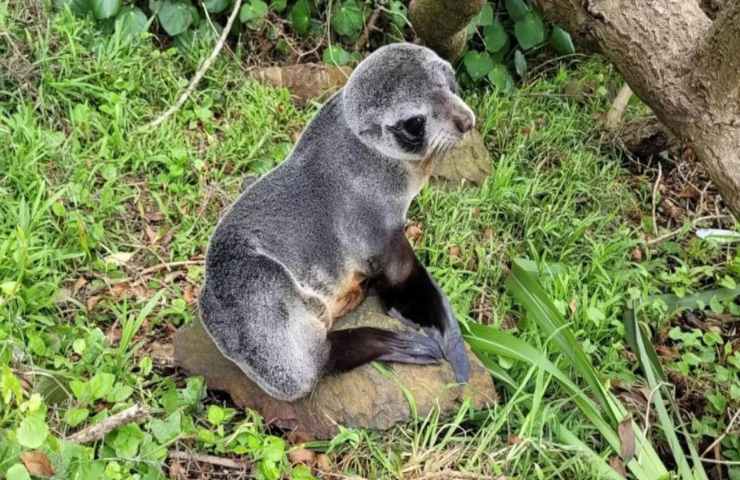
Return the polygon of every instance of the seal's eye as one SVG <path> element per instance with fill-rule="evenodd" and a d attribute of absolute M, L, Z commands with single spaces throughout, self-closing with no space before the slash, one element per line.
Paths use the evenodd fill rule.
<path fill-rule="evenodd" d="M 402 126 L 403 129 L 410 137 L 415 138 L 423 136 L 425 123 L 425 120 L 423 116 L 415 116 L 403 121 Z"/>

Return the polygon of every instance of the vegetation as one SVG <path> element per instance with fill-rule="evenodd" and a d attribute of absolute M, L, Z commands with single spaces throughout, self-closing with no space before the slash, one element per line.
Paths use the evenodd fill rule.
<path fill-rule="evenodd" d="M 674 154 L 644 163 L 629 160 L 603 137 L 594 118 L 606 111 L 621 79 L 600 60 L 577 57 L 528 69 L 528 81 L 509 94 L 479 85 L 466 91 L 494 160 L 494 172 L 481 188 L 426 187 L 412 207 L 416 249 L 453 302 L 471 344 L 495 375 L 502 402 L 490 411 L 473 411 L 465 405 L 451 420 L 433 414 L 384 434 L 345 429 L 333 440 L 302 445 L 266 427 L 257 413 L 236 411 L 227 400 L 173 368 L 169 339 L 174 329 L 193 320 L 205 246 L 219 215 L 236 195 L 246 173 L 263 174 L 282 160 L 317 107 L 297 110 L 286 91 L 267 88 L 246 79 L 237 60 L 252 52 L 235 43 L 233 56 L 222 53 L 188 103 L 169 121 L 150 131 L 139 128 L 171 105 L 212 45 L 196 41 L 187 48 L 156 48 L 149 40 L 95 25 L 92 16 L 0 4 L 0 153 L 0 431 L 0 474 L 12 480 L 49 476 L 60 479 L 199 478 L 192 462 L 167 457 L 170 451 L 210 454 L 250 463 L 253 476 L 264 479 L 330 477 L 293 460 L 305 449 L 328 454 L 320 469 L 372 478 L 455 478 L 455 472 L 514 478 L 605 478 L 624 466 L 636 478 L 657 478 L 667 469 L 684 478 L 703 478 L 687 445 L 695 445 L 708 477 L 740 479 L 740 443 L 736 413 L 740 408 L 740 347 L 737 334 L 740 251 L 734 237 L 700 239 L 694 233 L 712 193 L 701 173 Z M 102 440 L 82 445 L 68 440 L 70 435 L 133 406 L 143 406 L 152 414 L 143 421 L 122 425 Z M 716 217 L 721 201 L 711 208 L 713 225 L 738 232 L 739 226 L 727 217 Z M 633 100 L 627 117 L 643 114 L 646 108 Z M 632 453 L 623 449 L 630 430 L 637 440 Z M 697 184 L 702 198 L 691 197 L 688 183 Z M 634 468 L 633 454 L 652 462 Z"/>

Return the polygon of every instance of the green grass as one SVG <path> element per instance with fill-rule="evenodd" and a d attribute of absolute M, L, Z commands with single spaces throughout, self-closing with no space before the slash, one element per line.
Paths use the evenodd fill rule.
<path fill-rule="evenodd" d="M 287 93 L 251 83 L 231 57 L 224 52 L 186 106 L 170 121 L 150 132 L 138 129 L 175 101 L 208 46 L 187 51 L 155 49 L 150 41 L 125 44 L 66 14 L 50 15 L 28 29 L 13 20 L 18 12 L 0 5 L 0 27 L 10 34 L 0 38 L 0 56 L 10 52 L 10 39 L 27 51 L 34 68 L 27 78 L 0 74 L 0 429 L 0 474 L 18 474 L 19 453 L 40 448 L 53 460 L 57 478 L 163 478 L 166 450 L 174 447 L 219 455 L 238 454 L 256 462 L 256 476 L 307 478 L 305 469 L 291 467 L 285 455 L 290 446 L 251 412 L 238 412 L 204 390 L 200 379 L 186 379 L 160 360 L 170 333 L 195 315 L 193 299 L 202 277 L 201 259 L 220 212 L 235 197 L 245 173 L 264 173 L 285 157 L 298 133 L 316 110 L 294 108 Z M 653 328 L 655 343 L 670 347 L 661 359 L 681 392 L 699 399 L 682 405 L 681 415 L 701 451 L 723 432 L 740 403 L 740 351 L 731 326 L 740 315 L 732 301 L 709 301 L 713 316 L 698 326 L 685 323 L 650 295 L 692 293 L 740 282 L 740 255 L 736 247 L 699 241 L 688 232 L 652 248 L 643 244 L 651 229 L 651 181 L 628 173 L 618 153 L 602 142 L 595 117 L 609 108 L 607 92 L 620 86 L 612 69 L 597 60 L 582 60 L 569 67 L 555 67 L 512 95 L 467 92 L 494 160 L 494 172 L 481 188 L 426 188 L 412 207 L 411 218 L 423 231 L 416 250 L 446 291 L 464 323 L 480 321 L 511 333 L 542 351 L 585 389 L 572 368 L 526 316 L 504 285 L 513 257 L 526 257 L 544 265 L 559 265 L 557 274 L 543 277 L 545 288 L 594 365 L 600 380 L 628 406 L 639 426 L 644 424 L 645 402 L 640 396 L 647 386 L 627 345 L 622 315 L 631 302 L 645 303 L 639 315 Z M 515 478 L 601 478 L 590 456 L 557 435 L 562 426 L 604 458 L 615 454 L 595 428 L 579 413 L 568 392 L 546 372 L 502 357 L 487 359 L 508 375 L 512 385 L 497 382 L 503 401 L 489 412 L 472 412 L 465 406 L 453 420 L 431 416 L 383 434 L 351 430 L 312 448 L 329 451 L 336 470 L 372 478 L 450 478 L 457 471 Z M 152 408 L 153 419 L 123 427 L 98 444 L 78 447 L 59 439 L 137 402 Z M 578 100 L 562 95 L 573 80 L 607 87 Z M 719 446 L 723 460 L 740 461 L 738 436 L 726 435 Z M 649 432 L 660 454 L 670 455 L 662 434 L 654 426 Z M 183 262 L 142 275 L 145 269 L 174 262 Z M 641 248 L 642 261 L 633 261 L 634 249 Z"/>

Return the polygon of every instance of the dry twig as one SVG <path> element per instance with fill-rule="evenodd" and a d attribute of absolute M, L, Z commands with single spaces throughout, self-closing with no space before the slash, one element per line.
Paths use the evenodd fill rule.
<path fill-rule="evenodd" d="M 221 34 L 213 50 L 196 72 L 188 86 L 175 103 L 163 113 L 151 122 L 145 125 L 143 129 L 147 130 L 155 128 L 162 123 L 179 110 L 193 92 L 204 75 L 214 62 L 224 45 L 227 37 L 239 12 L 242 0 L 236 0 L 226 25 Z"/>
<path fill-rule="evenodd" d="M 701 455 L 703 457 L 723 440 L 729 433 L 740 415 L 740 409 L 738 409 L 733 416 L 730 421 L 727 427 L 723 433 L 709 445 Z"/>
<path fill-rule="evenodd" d="M 358 39 L 354 46 L 354 51 L 359 51 L 365 48 L 368 42 L 370 33 L 375 26 L 381 12 L 381 8 L 376 8 L 373 12 L 369 18 L 361 35 Z"/>
<path fill-rule="evenodd" d="M 653 230 L 655 235 L 658 236 L 658 228 L 656 211 L 657 209 L 657 196 L 662 177 L 662 167 L 660 163 L 658 163 L 658 175 L 655 182 L 652 193 L 652 210 Z"/>
<path fill-rule="evenodd" d="M 146 407 L 136 404 L 104 420 L 99 423 L 86 428 L 68 437 L 67 441 L 78 443 L 87 443 L 99 440 L 103 438 L 110 432 L 116 428 L 143 419 L 149 415 L 149 411 Z"/>
<path fill-rule="evenodd" d="M 624 83 L 614 100 L 611 107 L 606 116 L 605 125 L 607 130 L 611 131 L 615 131 L 619 126 L 629 101 L 632 95 L 632 91 L 628 84 Z"/>
<path fill-rule="evenodd" d="M 645 241 L 645 244 L 649 246 L 658 244 L 675 236 L 679 234 L 684 231 L 684 227 L 682 227 L 676 230 L 675 230 L 656 238 L 650 239 Z M 719 214 L 717 215 L 710 215 L 697 218 L 691 222 L 690 228 L 693 228 L 703 221 L 715 219 L 717 220 L 725 218 L 731 218 L 730 215 L 725 215 Z"/>
<path fill-rule="evenodd" d="M 170 451 L 168 454 L 169 458 L 182 461 L 190 462 L 205 463 L 232 469 L 245 469 L 249 467 L 248 463 L 244 461 L 234 460 L 234 459 L 201 454 L 178 451 Z"/>

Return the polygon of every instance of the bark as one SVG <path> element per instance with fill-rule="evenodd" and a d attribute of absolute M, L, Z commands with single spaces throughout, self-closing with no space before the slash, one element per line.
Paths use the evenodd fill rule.
<path fill-rule="evenodd" d="M 740 0 L 729 0 L 713 24 L 697 2 L 690 0 L 535 0 L 547 17 L 571 30 L 585 34 L 597 44 L 600 50 L 620 71 L 631 88 L 655 113 L 658 118 L 679 138 L 691 145 L 727 204 L 736 215 L 740 216 L 740 55 Z"/>
<path fill-rule="evenodd" d="M 416 34 L 424 44 L 449 61 L 455 61 L 463 51 L 466 41 L 466 34 L 465 29 L 472 18 L 479 13 L 485 3 L 485 0 L 412 0 L 409 9 L 409 15 L 411 23 Z"/>

